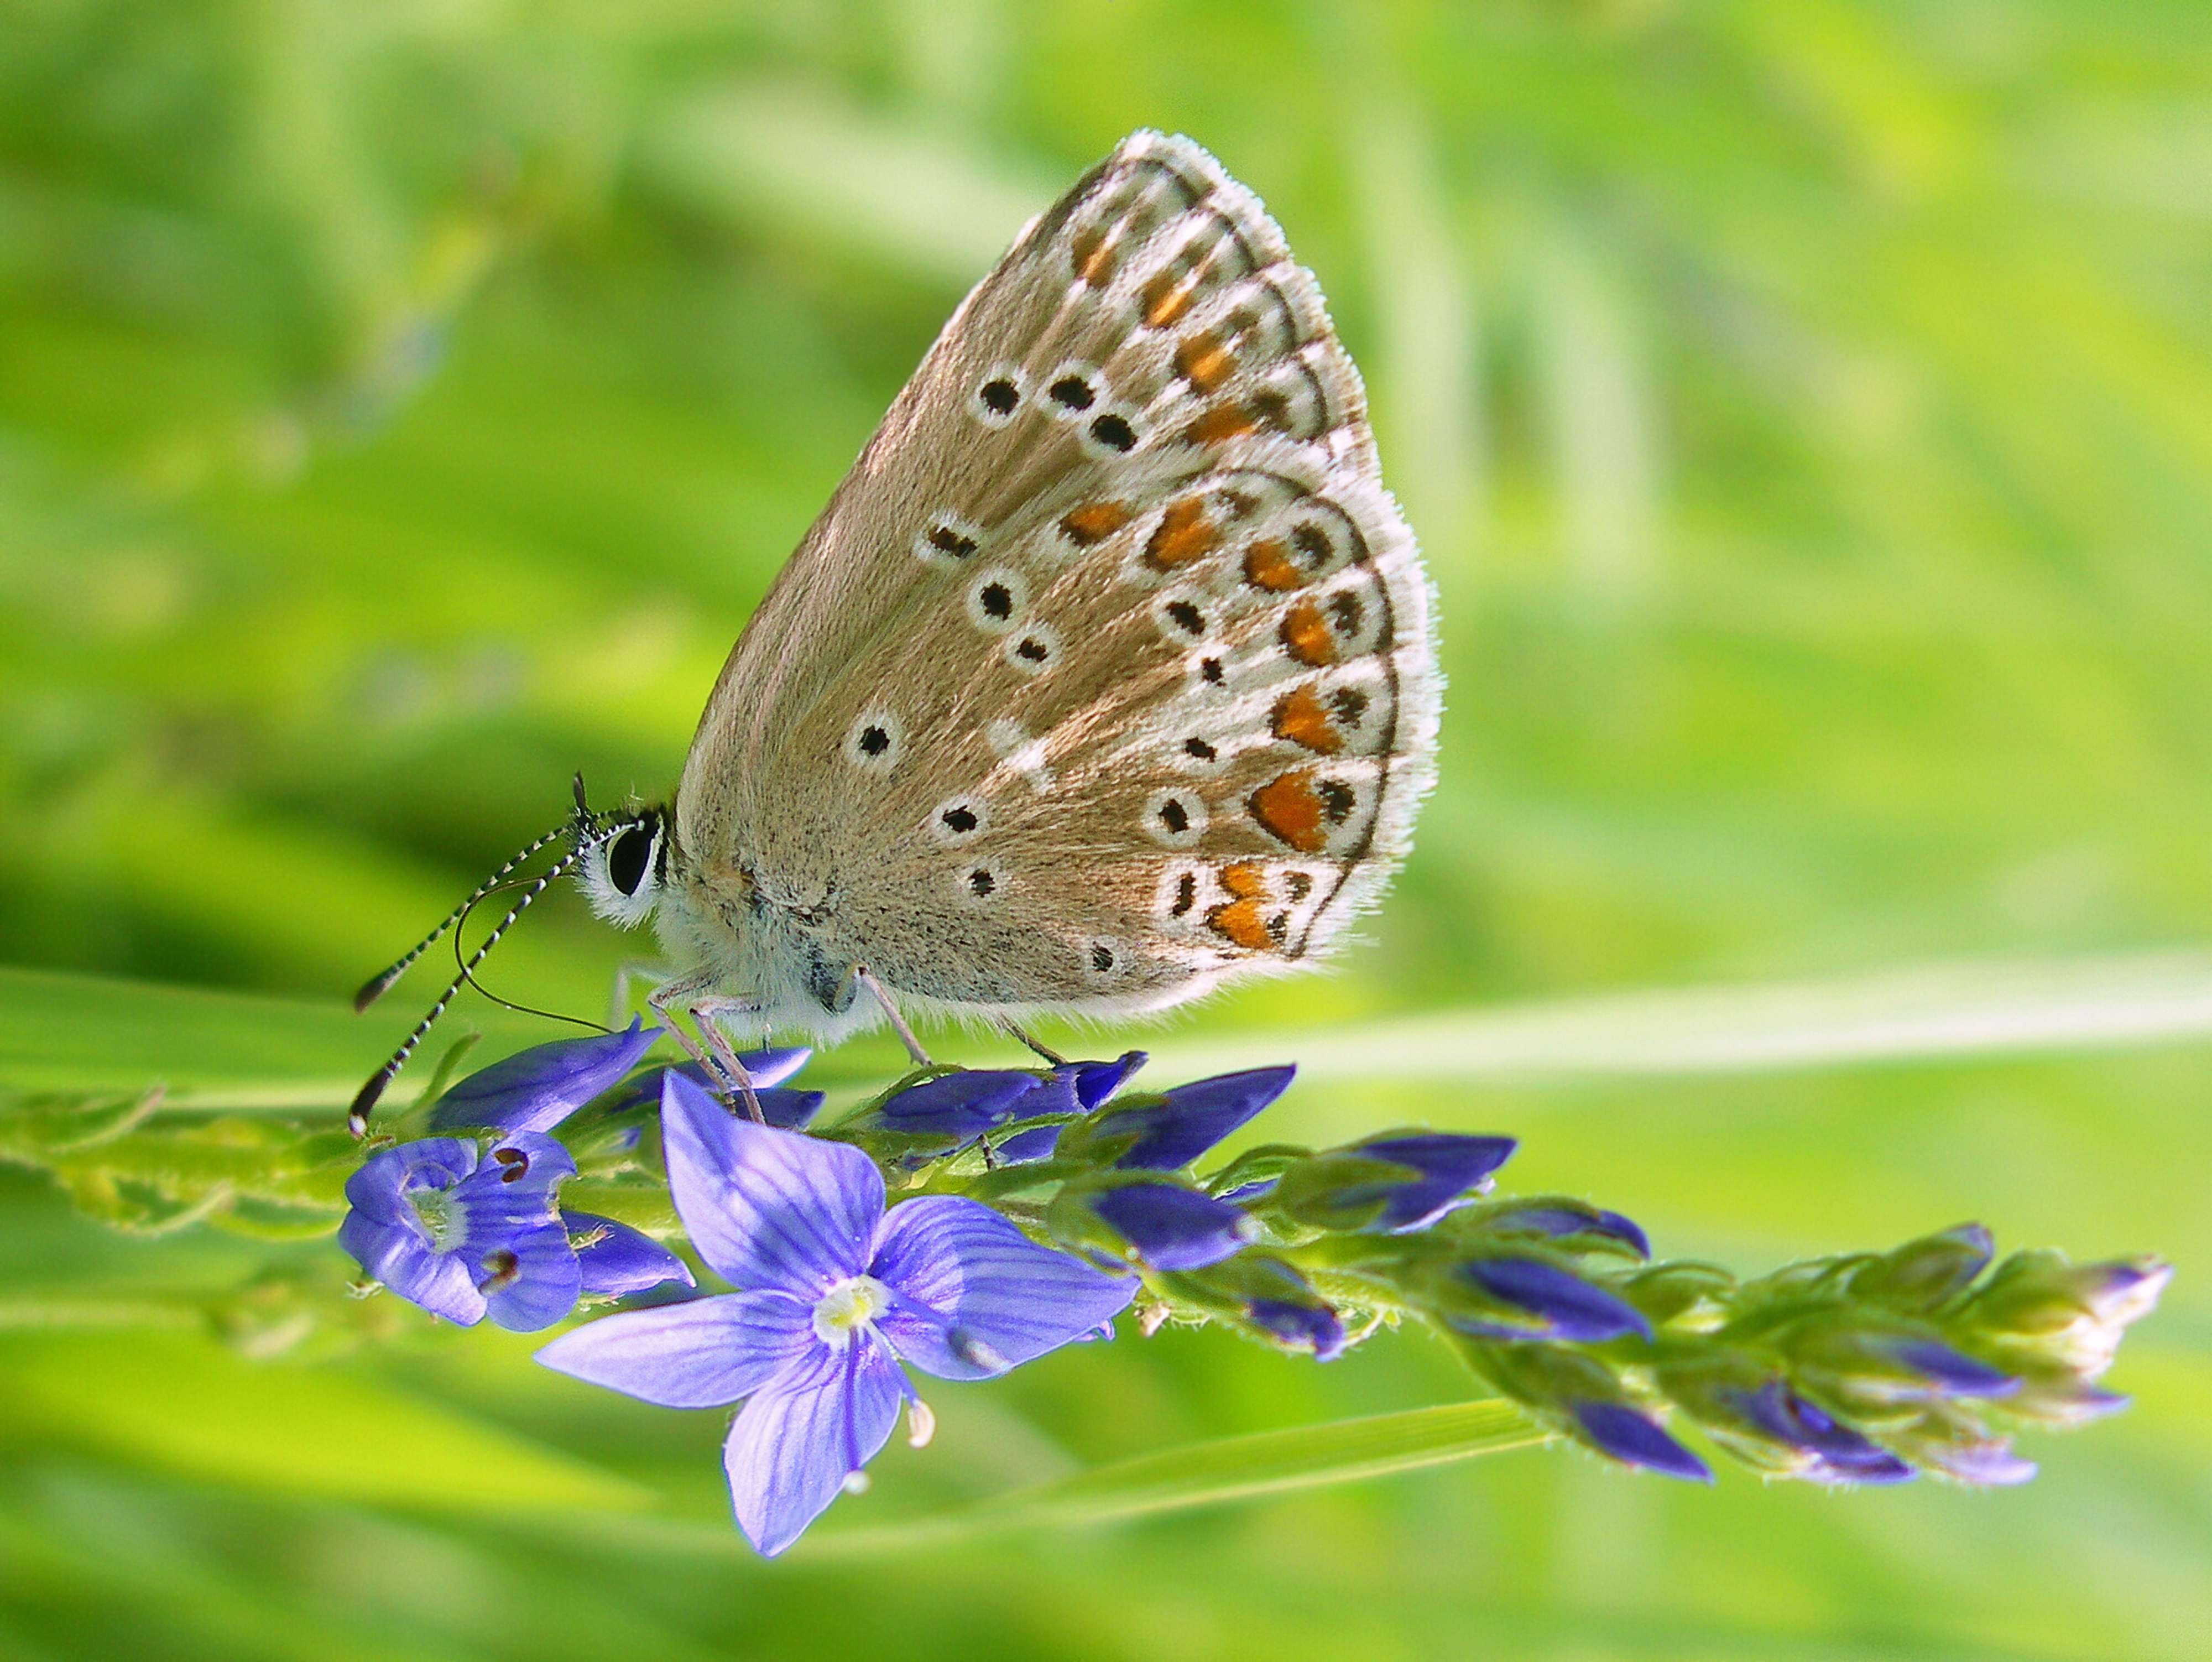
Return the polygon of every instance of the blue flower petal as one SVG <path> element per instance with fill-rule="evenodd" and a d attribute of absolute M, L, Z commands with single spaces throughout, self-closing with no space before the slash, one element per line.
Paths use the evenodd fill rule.
<path fill-rule="evenodd" d="M 1547 1337 L 1579 1342 L 1598 1342 L 1635 1333 L 1650 1341 L 1653 1333 L 1648 1319 L 1619 1296 L 1553 1265 L 1534 1259 L 1498 1257 L 1475 1259 L 1462 1266 L 1461 1272 L 1492 1297 L 1529 1312 L 1545 1324 L 1540 1335 L 1488 1330 L 1487 1324 L 1454 1317 L 1446 1318 L 1463 1330 L 1501 1337 Z"/>
<path fill-rule="evenodd" d="M 977 1202 L 955 1196 L 926 1196 L 893 1207 L 878 1230 L 869 1274 L 884 1282 L 902 1300 L 878 1325 L 906 1361 L 931 1375 L 960 1380 L 990 1377 L 1079 1338 L 1125 1307 L 1139 1285 L 1133 1277 L 1109 1277 L 1061 1252 L 1033 1243 L 1004 1216 Z"/>
<path fill-rule="evenodd" d="M 419 1232 L 416 1214 L 405 1196 L 410 1191 L 452 1189 L 477 1169 L 480 1153 L 474 1141 L 453 1138 L 432 1138 L 403 1143 L 372 1157 L 346 1179 L 344 1194 L 354 1212 L 383 1224 L 401 1226 Z"/>
<path fill-rule="evenodd" d="M 905 1391 L 903 1375 L 878 1343 L 858 1336 L 838 1348 L 813 1343 L 794 1366 L 752 1394 L 737 1417 L 725 1446 L 725 1462 L 737 1524 L 757 1552 L 775 1556 L 789 1547 L 836 1496 L 846 1479 L 880 1450 L 893 1428 Z"/>
<path fill-rule="evenodd" d="M 1292 1082 L 1296 1068 L 1282 1065 L 1216 1076 L 1172 1088 L 1159 1103 L 1109 1113 L 1096 1123 L 1099 1135 L 1138 1133 L 1135 1143 L 1114 1163 L 1121 1169 L 1170 1171 L 1187 1166 L 1279 1098 Z"/>
<path fill-rule="evenodd" d="M 1201 1268 L 1231 1258 L 1257 1233 L 1251 1219 L 1235 1207 L 1206 1195 L 1169 1184 L 1140 1182 L 1109 1190 L 1090 1197 L 1089 1207 L 1135 1250 L 1145 1263 L 1158 1270 L 1174 1271 Z"/>
<path fill-rule="evenodd" d="M 1572 1412 L 1592 1444 L 1618 1460 L 1681 1479 L 1712 1483 L 1715 1480 L 1712 1472 L 1700 1458 L 1674 1439 L 1655 1422 L 1624 1404 L 1586 1401 L 1574 1404 Z"/>
<path fill-rule="evenodd" d="M 367 1273 L 398 1296 L 457 1324 L 471 1327 L 483 1319 L 486 1301 L 475 1285 L 467 1265 L 458 1254 L 434 1252 L 420 1233 L 406 1226 L 382 1224 L 357 1210 L 343 1221 L 339 1233 L 340 1244 L 360 1262 Z"/>
<path fill-rule="evenodd" d="M 662 1120 L 671 1194 L 695 1249 L 720 1275 L 739 1288 L 783 1291 L 811 1305 L 832 1284 L 861 1273 L 886 1196 L 875 1165 L 859 1148 L 738 1120 L 693 1081 L 672 1069 L 664 1076 Z"/>
<path fill-rule="evenodd" d="M 2002 1438 L 1953 1445 L 1937 1444 L 1917 1451 L 1927 1464 L 1960 1482 L 1981 1487 L 2014 1486 L 2031 1481 L 2039 1472 L 2037 1464 L 2014 1452 L 2009 1440 Z"/>
<path fill-rule="evenodd" d="M 550 1223 L 556 1216 L 555 1190 L 577 1171 L 573 1156 L 557 1140 L 540 1133 L 517 1133 L 502 1136 L 484 1152 L 478 1167 L 453 1190 L 453 1201 L 467 1219 L 465 1247 L 489 1249 L 507 1233 Z"/>
<path fill-rule="evenodd" d="M 576 1252 L 583 1292 L 605 1296 L 617 1296 L 638 1292 L 675 1280 L 688 1287 L 695 1284 L 694 1277 L 682 1259 L 664 1245 L 630 1227 L 588 1213 L 565 1210 L 560 1215 Z"/>
<path fill-rule="evenodd" d="M 661 1033 L 660 1028 L 646 1029 L 635 1017 L 629 1029 L 620 1032 L 554 1042 L 529 1049 L 472 1074 L 455 1085 L 440 1099 L 429 1122 L 432 1129 L 482 1127 L 513 1132 L 545 1132 L 621 1081 Z"/>
<path fill-rule="evenodd" d="M 702 1408 L 729 1404 L 757 1391 L 819 1343 L 813 1335 L 811 1307 L 778 1294 L 749 1293 L 718 1296 L 605 1317 L 578 1328 L 539 1349 L 536 1360 L 554 1370 L 669 1408 Z"/>
<path fill-rule="evenodd" d="M 531 1332 L 553 1325 L 573 1312 L 580 1291 L 580 1275 L 576 1256 L 562 1224 L 556 1221 L 509 1235 L 501 1245 L 477 1253 L 477 1284 L 484 1299 L 488 1316 L 496 1325 L 511 1331 Z"/>

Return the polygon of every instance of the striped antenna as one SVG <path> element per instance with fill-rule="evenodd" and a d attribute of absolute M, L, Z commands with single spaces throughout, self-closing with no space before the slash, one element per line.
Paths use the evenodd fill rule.
<path fill-rule="evenodd" d="M 580 843 L 531 882 L 479 947 L 462 963 L 459 972 L 382 1068 L 364 1085 L 349 1106 L 347 1128 L 356 1139 L 366 1134 L 368 1118 L 376 1104 L 462 986 L 471 983 L 474 971 L 521 914 L 539 895 L 581 857 Z M 492 886 L 489 884 L 469 904 L 472 905 Z M 534 846 L 539 847 L 554 839 L 550 837 Z"/>
<path fill-rule="evenodd" d="M 386 969 L 364 983 L 354 995 L 353 1005 L 358 1014 L 371 1008 L 421 957 L 520 866 L 550 844 L 572 833 L 573 823 L 543 835 L 501 866 L 418 944 Z"/>

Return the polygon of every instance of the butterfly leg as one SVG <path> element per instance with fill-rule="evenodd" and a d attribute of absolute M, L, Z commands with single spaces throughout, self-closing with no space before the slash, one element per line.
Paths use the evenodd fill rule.
<path fill-rule="evenodd" d="M 710 1080 L 721 1081 L 718 1093 L 733 1107 L 741 1100 L 750 1117 L 757 1123 L 765 1123 L 750 1078 L 713 1018 L 716 1013 L 736 1014 L 751 1010 L 750 1001 L 715 996 L 711 976 L 697 975 L 665 981 L 649 995 L 647 1001 L 656 1017 Z M 707 1046 L 706 1050 L 671 1013 L 678 1008 L 687 1014 Z"/>
<path fill-rule="evenodd" d="M 888 989 L 862 965 L 854 967 L 854 977 L 881 1006 L 911 1058 L 919 1067 L 933 1066 L 932 1059 L 922 1047 L 894 1002 Z"/>
<path fill-rule="evenodd" d="M 613 976 L 610 1024 L 618 1028 L 627 1024 L 630 1012 L 630 989 L 634 981 L 665 982 L 670 978 L 669 966 L 645 959 L 625 959 L 617 965 Z"/>
<path fill-rule="evenodd" d="M 1036 1038 L 1010 1018 L 997 1018 L 996 1024 L 1002 1032 L 1013 1038 L 1054 1067 L 1066 1066 L 1066 1059 Z"/>

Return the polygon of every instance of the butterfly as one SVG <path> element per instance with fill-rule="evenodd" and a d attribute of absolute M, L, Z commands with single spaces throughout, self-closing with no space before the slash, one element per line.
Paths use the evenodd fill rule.
<path fill-rule="evenodd" d="M 671 803 L 578 819 L 577 874 L 595 911 L 622 926 L 653 922 L 674 970 L 648 999 L 662 1018 L 680 1010 L 740 1084 L 726 1032 L 806 1032 L 826 1043 L 888 1019 L 921 1057 L 902 1010 L 1018 1025 L 1041 1014 L 1122 1018 L 1168 1009 L 1237 978 L 1297 970 L 1325 954 L 1401 864 L 1433 765 L 1440 698 L 1427 581 L 1412 533 L 1382 483 L 1359 375 L 1332 328 L 1319 289 L 1256 198 L 1191 139 L 1133 133 L 1034 222 L 961 304 L 738 639 L 708 703 Z"/>

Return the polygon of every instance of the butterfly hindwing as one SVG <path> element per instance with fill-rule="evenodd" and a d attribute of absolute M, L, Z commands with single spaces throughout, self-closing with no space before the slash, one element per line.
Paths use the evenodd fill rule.
<path fill-rule="evenodd" d="M 1137 134 L 1033 224 L 957 312 L 738 642 L 702 721 L 678 797 L 679 837 L 693 859 L 748 872 L 766 903 L 808 914 L 823 952 L 863 961 L 893 989 L 958 1005 L 1136 1010 L 1178 1001 L 1240 968 L 1280 968 L 1317 953 L 1395 868 L 1430 771 L 1437 708 L 1425 587 L 1411 535 L 1379 481 L 1358 377 L 1331 329 L 1317 289 L 1256 200 L 1189 140 Z"/>

